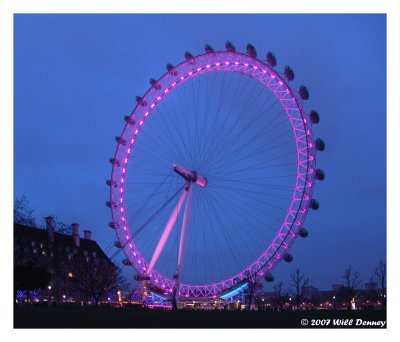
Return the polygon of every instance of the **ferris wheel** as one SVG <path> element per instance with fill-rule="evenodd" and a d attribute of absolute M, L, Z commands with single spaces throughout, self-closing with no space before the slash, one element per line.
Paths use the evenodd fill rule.
<path fill-rule="evenodd" d="M 125 125 L 121 135 L 116 138 L 117 146 L 115 156 L 111 160 L 112 174 L 107 183 L 110 187 L 110 200 L 106 204 L 111 208 L 113 220 L 110 224 L 118 239 L 115 244 L 127 256 L 123 263 L 137 269 L 136 280 L 146 281 L 151 288 L 173 298 L 200 299 L 218 298 L 226 293 L 263 277 L 267 281 L 273 281 L 272 269 L 282 260 L 290 262 L 293 258 L 289 251 L 297 236 L 307 237 L 308 232 L 303 226 L 309 209 L 319 209 L 318 201 L 313 198 L 314 181 L 326 178 L 324 172 L 316 167 L 316 152 L 325 150 L 323 139 L 313 139 L 312 125 L 319 123 L 319 114 L 313 110 L 307 113 L 303 106 L 310 93 L 302 84 L 297 92 L 288 84 L 294 81 L 294 70 L 287 65 L 282 73 L 276 71 L 277 60 L 271 52 L 267 52 L 265 60 L 257 57 L 256 49 L 249 43 L 246 53 L 239 53 L 231 42 L 226 42 L 226 51 L 216 51 L 207 43 L 204 54 L 196 56 L 186 52 L 184 61 L 174 66 L 167 63 L 167 71 L 158 79 L 150 79 L 150 87 L 144 95 L 136 97 L 136 105 L 131 113 L 125 116 Z"/>

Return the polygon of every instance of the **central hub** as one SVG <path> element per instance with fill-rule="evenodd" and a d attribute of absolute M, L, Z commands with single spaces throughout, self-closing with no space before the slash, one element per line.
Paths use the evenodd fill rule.
<path fill-rule="evenodd" d="M 185 179 L 185 181 L 194 183 L 204 188 L 207 184 L 207 179 L 204 177 L 198 175 L 196 171 L 189 171 L 184 168 L 174 164 L 173 167 L 174 171 Z"/>

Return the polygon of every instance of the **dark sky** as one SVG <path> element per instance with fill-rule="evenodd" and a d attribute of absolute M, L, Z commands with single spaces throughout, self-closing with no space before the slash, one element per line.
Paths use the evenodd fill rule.
<path fill-rule="evenodd" d="M 26 195 L 39 221 L 50 214 L 67 223 L 79 222 L 82 229 L 90 229 L 101 247 L 111 254 L 110 242 L 115 239 L 114 232 L 106 226 L 111 217 L 110 209 L 104 206 L 110 192 L 104 181 L 110 177 L 111 167 L 107 160 L 116 152 L 114 138 L 122 132 L 124 115 L 133 110 L 136 95 L 142 95 L 148 88 L 149 77 L 157 78 L 164 74 L 166 63 L 177 64 L 183 60 L 185 50 L 200 55 L 206 42 L 223 51 L 226 39 L 232 41 L 239 51 L 245 52 L 246 43 L 253 43 L 262 59 L 269 50 L 277 55 L 279 71 L 288 63 L 296 73 L 295 89 L 304 82 L 310 92 L 310 99 L 305 105 L 305 110 L 316 109 L 321 115 L 321 124 L 314 127 L 314 135 L 326 140 L 326 151 L 317 155 L 317 165 L 326 171 L 326 180 L 316 184 L 315 197 L 320 201 L 320 210 L 309 213 L 305 225 L 310 233 L 309 239 L 297 240 L 292 250 L 295 259 L 291 264 L 281 263 L 274 272 L 276 279 L 288 283 L 288 274 L 299 267 L 310 279 L 312 284 L 321 289 L 328 289 L 334 283 L 340 283 L 344 269 L 350 266 L 359 271 L 364 282 L 369 280 L 377 263 L 386 257 L 386 15 L 327 15 L 15 15 L 14 20 L 14 106 L 14 189 L 16 197 Z"/>

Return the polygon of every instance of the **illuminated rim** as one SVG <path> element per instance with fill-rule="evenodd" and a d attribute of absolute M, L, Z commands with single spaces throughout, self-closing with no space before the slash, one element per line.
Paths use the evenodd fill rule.
<path fill-rule="evenodd" d="M 185 298 L 215 298 L 245 282 L 252 278 L 261 276 L 275 267 L 294 242 L 308 212 L 314 186 L 315 174 L 315 157 L 316 151 L 311 132 L 311 124 L 302 107 L 302 100 L 288 85 L 284 78 L 264 62 L 244 54 L 234 52 L 214 52 L 197 56 L 183 62 L 174 68 L 172 72 L 167 72 L 157 81 L 160 86 L 158 90 L 152 87 L 143 96 L 143 102 L 135 107 L 131 114 L 130 118 L 134 119 L 134 123 L 126 123 L 117 147 L 113 163 L 111 183 L 111 204 L 114 226 L 120 245 L 130 262 L 141 275 L 146 269 L 147 263 L 131 238 L 131 233 L 127 223 L 124 201 L 124 189 L 127 165 L 142 127 L 145 123 L 147 118 L 161 101 L 178 87 L 188 80 L 207 73 L 216 72 L 224 72 L 241 73 L 255 79 L 263 86 L 271 91 L 279 101 L 286 112 L 291 125 L 296 143 L 297 155 L 297 172 L 295 185 L 290 206 L 279 230 L 269 245 L 256 260 L 239 273 L 217 283 L 200 285 L 180 284 L 179 296 Z M 172 293 L 175 281 L 154 270 L 150 274 L 151 284 L 165 292 Z"/>

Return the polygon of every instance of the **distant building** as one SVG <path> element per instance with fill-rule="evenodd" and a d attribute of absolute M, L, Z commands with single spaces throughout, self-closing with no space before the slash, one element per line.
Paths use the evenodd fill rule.
<path fill-rule="evenodd" d="M 22 267 L 31 268 L 38 267 L 50 274 L 50 280 L 46 286 L 38 290 L 40 294 L 40 300 L 63 302 L 69 301 L 74 302 L 87 301 L 93 301 L 93 293 L 89 290 L 90 282 L 97 278 L 99 282 L 106 282 L 109 288 L 115 277 L 116 268 L 97 243 L 91 237 L 91 232 L 85 229 L 83 238 L 79 236 L 79 224 L 72 224 L 72 236 L 54 231 L 54 221 L 52 217 L 46 217 L 46 229 L 37 228 L 14 224 L 14 267 Z M 21 295 L 25 289 L 15 288 L 16 292 Z M 106 273 L 99 279 L 101 272 Z"/>

